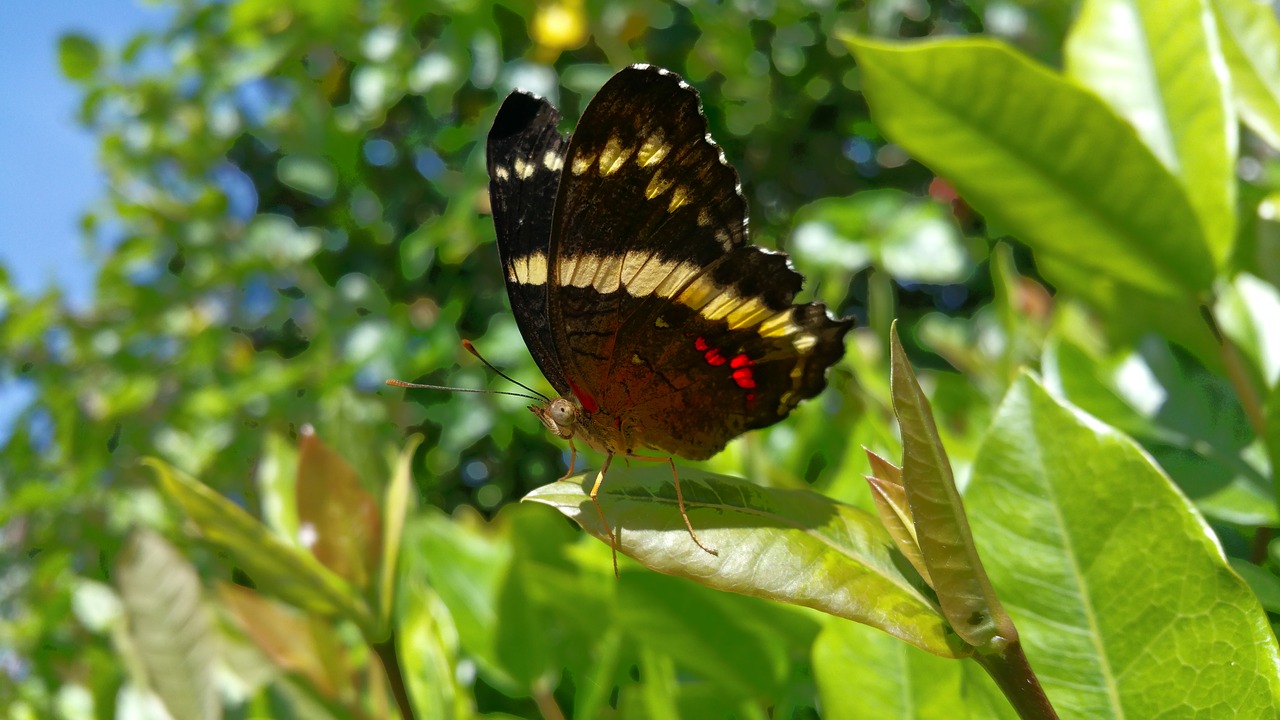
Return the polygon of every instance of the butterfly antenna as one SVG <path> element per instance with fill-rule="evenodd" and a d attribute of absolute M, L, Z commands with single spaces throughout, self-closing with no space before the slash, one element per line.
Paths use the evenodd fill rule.
<path fill-rule="evenodd" d="M 480 354 L 469 340 L 463 339 L 462 344 L 465 349 L 480 360 L 483 364 L 499 376 L 537 396 L 546 402 L 550 402 L 550 398 L 515 380 L 498 369 Z"/>
<path fill-rule="evenodd" d="M 528 391 L 531 395 L 520 393 L 505 391 L 465 388 L 405 382 L 400 380 L 390 379 L 386 380 L 386 384 L 391 386 L 409 389 L 426 389 L 447 391 L 505 395 L 524 398 L 537 401 L 550 402 L 550 398 L 515 380 L 499 370 L 479 354 L 470 342 L 464 339 L 462 343 L 465 349 L 476 357 L 488 368 L 503 378 Z"/>
<path fill-rule="evenodd" d="M 421 389 L 440 390 L 454 392 L 462 392 L 486 394 L 494 394 L 505 395 L 524 398 L 532 400 L 540 400 L 547 401 L 546 397 L 536 397 L 520 393 L 482 389 L 464 388 L 413 383 L 393 379 L 389 379 L 385 381 L 387 385 L 397 387 L 409 389 Z"/>

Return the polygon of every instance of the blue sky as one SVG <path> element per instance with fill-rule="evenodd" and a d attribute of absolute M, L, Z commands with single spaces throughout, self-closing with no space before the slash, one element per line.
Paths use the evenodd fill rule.
<path fill-rule="evenodd" d="M 160 29 L 170 12 L 166 7 L 129 0 L 40 0 L 36 2 L 7 3 L 0 29 L 0 157 L 0 259 L 20 291 L 27 294 L 42 292 L 52 284 L 61 288 L 73 305 L 82 307 L 90 301 L 94 271 L 85 253 L 78 229 L 78 217 L 103 194 L 104 180 L 96 165 L 96 143 L 90 134 L 75 124 L 79 90 L 62 76 L 57 59 L 57 41 L 62 32 L 75 31 L 95 38 L 106 47 L 118 47 L 142 29 Z M 0 444 L 5 440 L 14 415 L 30 398 L 30 388 L 4 384 L 0 378 Z"/>
<path fill-rule="evenodd" d="M 0 32 L 0 156 L 5 171 L 0 173 L 0 260 L 8 269 L 20 290 L 26 293 L 39 292 L 56 282 L 78 306 L 89 300 L 93 271 L 84 253 L 78 230 L 78 215 L 102 195 L 103 179 L 96 166 L 96 146 L 91 134 L 75 125 L 79 90 L 62 76 L 57 59 L 57 37 L 72 30 L 93 37 L 106 46 L 118 47 L 142 29 L 159 29 L 169 9 L 133 0 L 46 0 L 9 5 Z"/>

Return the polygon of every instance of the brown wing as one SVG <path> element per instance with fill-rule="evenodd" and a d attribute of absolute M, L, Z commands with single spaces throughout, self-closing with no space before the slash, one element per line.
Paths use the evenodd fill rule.
<path fill-rule="evenodd" d="M 697 92 L 670 72 L 648 66 L 632 66 L 615 75 L 588 105 L 569 143 L 557 201 L 550 250 L 549 312 L 556 346 L 570 385 L 589 413 L 598 408 L 621 421 L 638 444 L 694 459 L 711 456 L 737 434 L 781 420 L 799 401 L 817 394 L 825 385 L 825 370 L 843 355 L 843 339 L 853 321 L 833 319 L 821 304 L 792 305 L 802 280 L 783 255 L 748 245 L 746 203 L 740 192 L 737 174 L 708 135 Z"/>

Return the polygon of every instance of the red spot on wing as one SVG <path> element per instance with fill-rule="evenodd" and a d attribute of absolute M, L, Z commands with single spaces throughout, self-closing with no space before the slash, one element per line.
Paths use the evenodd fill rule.
<path fill-rule="evenodd" d="M 584 410 L 592 413 L 597 412 L 599 408 L 597 403 L 594 398 L 579 386 L 570 378 L 565 377 L 572 391 L 582 404 Z"/>
<path fill-rule="evenodd" d="M 740 368 L 748 367 L 754 364 L 752 360 L 745 354 L 739 354 L 730 361 L 730 366 L 735 369 Z"/>
<path fill-rule="evenodd" d="M 750 368 L 743 367 L 733 371 L 732 376 L 737 385 L 744 389 L 756 388 L 756 384 Z"/>
<path fill-rule="evenodd" d="M 695 348 L 700 352 L 704 352 L 708 350 L 709 346 L 705 339 L 700 336 L 695 339 Z"/>
<path fill-rule="evenodd" d="M 717 348 L 712 348 L 705 353 L 705 358 L 708 363 L 713 366 L 717 366 L 725 364 L 727 361 Z"/>

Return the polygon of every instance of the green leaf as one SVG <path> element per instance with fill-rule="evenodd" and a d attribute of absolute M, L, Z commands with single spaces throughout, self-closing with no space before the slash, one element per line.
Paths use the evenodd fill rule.
<path fill-rule="evenodd" d="M 1280 701 L 1280 655 L 1266 618 L 1250 590 L 1228 566 L 1212 532 L 1189 503 L 1133 441 L 1078 410 L 1058 403 L 1033 378 L 1024 375 L 1011 387 L 977 456 L 966 498 L 976 539 L 984 549 L 991 579 L 1017 623 L 1029 659 L 1055 706 L 1066 717 L 1113 718 L 1188 715 L 1266 716 Z"/>
<path fill-rule="evenodd" d="M 412 486 L 412 460 L 423 439 L 422 435 L 414 435 L 404 447 L 396 464 L 392 478 L 386 489 L 383 513 L 383 524 L 382 555 L 380 567 L 379 600 L 379 617 L 382 623 L 389 625 L 393 619 L 393 610 L 399 553 L 403 538 L 405 519 L 411 503 L 410 493 Z"/>
<path fill-rule="evenodd" d="M 424 579 L 449 609 L 462 647 L 477 664 L 487 682 L 506 694 L 517 695 L 526 690 L 503 666 L 498 654 L 499 592 L 511 562 L 512 547 L 493 533 L 478 531 L 479 520 L 464 509 L 461 519 L 452 520 L 438 511 L 429 510 L 409 523 L 406 529 L 405 577 Z"/>
<path fill-rule="evenodd" d="M 306 553 L 285 543 L 242 509 L 202 483 L 156 459 L 148 459 L 143 462 L 155 471 L 159 489 L 172 501 L 179 505 L 207 542 L 229 554 L 260 588 L 302 609 L 325 616 L 343 615 L 355 622 L 369 636 L 375 635 L 376 627 L 369 608 L 352 588 Z"/>
<path fill-rule="evenodd" d="M 764 488 L 743 480 L 680 468 L 681 483 L 689 518 L 703 542 L 721 551 L 719 556 L 710 555 L 692 543 L 677 509 L 673 482 L 668 468 L 637 465 L 611 468 L 598 497 L 611 523 L 618 528 L 620 552 L 659 572 L 688 578 L 709 587 L 813 608 L 873 626 L 935 654 L 950 657 L 965 655 L 965 648 L 949 630 L 935 607 L 921 595 L 897 566 L 890 538 L 872 515 L 810 492 Z M 533 490 L 524 500 L 551 505 L 602 541 L 610 542 L 587 493 L 596 473 L 591 472 Z"/>
<path fill-rule="evenodd" d="M 1188 349 L 1206 366 L 1217 369 L 1221 364 L 1218 340 L 1203 318 L 1203 298 L 1172 298 L 1155 294 L 1099 274 L 1081 266 L 1049 257 L 1038 258 L 1038 266 L 1044 276 L 1052 281 L 1060 291 L 1082 299 L 1100 316 L 1106 318 L 1106 325 L 1102 329 L 1115 345 L 1135 345 L 1154 332 Z"/>
<path fill-rule="evenodd" d="M 134 533 L 115 565 L 115 575 L 128 621 L 129 636 L 147 674 L 149 684 L 173 717 L 212 720 L 222 715 L 214 677 L 217 662 L 218 644 L 210 614 L 203 601 L 200 581 L 195 569 L 164 539 L 148 530 Z"/>
<path fill-rule="evenodd" d="M 361 590 L 367 590 L 381 554 L 381 522 L 378 505 L 373 497 L 362 485 L 356 472 L 344 458 L 327 445 L 309 428 L 304 428 L 300 437 L 296 487 L 296 498 L 301 532 L 313 535 L 310 551 L 322 564 Z"/>
<path fill-rule="evenodd" d="M 101 66 L 101 52 L 96 42 L 90 37 L 76 33 L 69 33 L 61 36 L 58 41 L 58 59 L 61 70 L 66 77 L 74 81 L 89 81 Z"/>
<path fill-rule="evenodd" d="M 745 697 L 760 694 L 773 697 L 780 691 L 787 676 L 789 656 L 798 649 L 807 648 L 818 629 L 811 612 L 790 606 L 767 603 L 755 598 L 712 592 L 683 578 L 670 577 L 645 571 L 623 572 L 617 589 L 620 597 L 616 623 L 643 652 L 652 649 L 673 657 L 680 672 L 693 674 L 727 688 L 732 694 Z"/>
<path fill-rule="evenodd" d="M 975 663 L 938 658 L 866 627 L 832 618 L 812 646 L 812 662 L 824 720 L 861 720 L 865 718 L 893 718 L 897 720 L 988 720 L 999 718 L 1011 720 L 1017 716 L 987 676 Z"/>
<path fill-rule="evenodd" d="M 474 717 L 474 702 L 467 689 L 459 680 L 458 667 L 459 639 L 449 611 L 433 589 L 420 581 L 407 585 L 398 606 L 397 649 L 408 692 L 414 707 L 415 717 L 425 720 L 458 720 Z"/>
<path fill-rule="evenodd" d="M 1226 81 L 1215 25 L 1206 0 L 1086 0 L 1066 42 L 1067 74 L 1095 92 L 1134 127 L 1147 146 L 1181 182 L 1198 215 L 1205 240 L 1219 265 L 1227 258 L 1235 237 L 1235 164 L 1238 140 L 1235 115 Z"/>
<path fill-rule="evenodd" d="M 891 329 L 891 384 L 894 410 L 899 423 L 903 444 L 902 484 L 905 490 L 922 555 L 944 614 L 956 632 L 970 644 L 980 649 L 1006 644 L 1017 639 L 1017 634 L 993 590 L 978 556 L 948 458 L 940 440 L 929 403 L 918 383 L 899 339 L 895 322 Z"/>
<path fill-rule="evenodd" d="M 1280 149 L 1280 26 L 1271 3 L 1261 0 L 1210 0 L 1217 19 L 1223 55 L 1229 69 L 1236 103 L 1242 119 L 1274 148 Z"/>
<path fill-rule="evenodd" d="M 989 40 L 956 40 L 901 44 L 852 39 L 848 42 L 860 66 L 863 88 L 877 123 L 891 139 L 952 183 L 973 206 L 1040 252 L 1098 274 L 1168 296 L 1197 295 L 1210 288 L 1214 264 L 1182 187 L 1123 120 L 1117 117 L 1097 96 L 1033 62 L 1003 44 Z"/>

